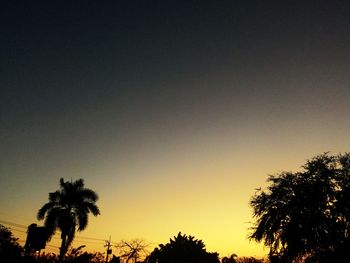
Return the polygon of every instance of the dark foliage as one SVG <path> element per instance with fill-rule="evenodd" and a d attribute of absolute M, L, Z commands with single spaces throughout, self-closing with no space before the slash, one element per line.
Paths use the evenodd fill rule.
<path fill-rule="evenodd" d="M 77 248 L 72 248 L 68 253 L 64 260 L 65 263 L 100 263 L 104 262 L 104 258 L 103 254 L 99 253 L 93 253 L 83 252 L 82 249 L 86 246 L 84 245 Z"/>
<path fill-rule="evenodd" d="M 43 253 L 39 255 L 32 255 L 24 257 L 20 262 L 27 263 L 105 263 L 105 260 L 103 254 L 99 253 L 91 253 L 85 252 L 82 250 L 85 246 L 84 245 L 77 248 L 71 248 L 67 253 L 67 254 L 64 259 L 60 259 L 58 255 L 50 253 L 48 254 Z"/>
<path fill-rule="evenodd" d="M 233 254 L 229 257 L 223 257 L 221 261 L 221 263 L 262 263 L 265 261 L 262 259 L 257 259 L 253 257 L 239 257 L 235 254 Z"/>
<path fill-rule="evenodd" d="M 262 263 L 265 261 L 262 259 L 257 259 L 253 257 L 241 257 L 239 258 L 238 258 L 236 262 L 239 263 Z"/>
<path fill-rule="evenodd" d="M 221 261 L 221 263 L 237 263 L 237 255 L 235 254 L 233 254 L 229 257 L 223 257 Z"/>
<path fill-rule="evenodd" d="M 170 263 L 168 262 L 177 263 L 219 263 L 218 253 L 210 253 L 206 251 L 203 241 L 195 239 L 193 236 L 189 236 L 183 235 L 180 233 L 176 236 L 174 236 L 174 239 L 170 239 L 170 242 L 164 245 L 162 244 L 151 253 L 146 262 L 153 263 L 157 262 L 160 263 Z"/>
<path fill-rule="evenodd" d="M 17 239 L 13 237 L 12 233 L 9 229 L 4 226 L 0 224 L 0 262 L 18 262 L 23 252 L 23 248 L 18 244 Z"/>
<path fill-rule="evenodd" d="M 37 217 L 39 221 L 45 219 L 44 224 L 47 230 L 48 238 L 49 240 L 58 228 L 61 232 L 61 237 L 62 241 L 60 249 L 60 258 L 63 258 L 74 238 L 76 230 L 81 231 L 87 227 L 88 223 L 88 214 L 91 212 L 95 217 L 101 213 L 95 203 L 98 198 L 97 194 L 92 190 L 84 187 L 84 183 L 83 178 L 73 182 L 65 182 L 62 177 L 60 180 L 60 190 L 50 193 L 49 194 L 49 202 L 44 205 L 38 212 Z"/>
<path fill-rule="evenodd" d="M 263 242 L 270 247 L 270 262 L 291 262 L 302 259 L 311 262 L 344 262 L 346 250 L 349 249 L 350 213 L 350 153 L 334 156 L 325 153 L 306 162 L 301 172 L 283 172 L 275 176 L 271 176 L 267 179 L 270 184 L 266 190 L 259 190 L 251 200 L 251 204 L 256 222 L 250 237 L 252 239 Z"/>

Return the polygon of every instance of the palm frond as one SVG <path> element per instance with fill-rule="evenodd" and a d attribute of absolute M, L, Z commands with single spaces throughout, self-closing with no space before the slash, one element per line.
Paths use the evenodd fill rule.
<path fill-rule="evenodd" d="M 61 195 L 60 191 L 57 191 L 49 193 L 49 201 L 52 202 L 59 202 L 60 197 Z"/>
<path fill-rule="evenodd" d="M 82 199 L 87 200 L 92 202 L 96 202 L 98 200 L 98 196 L 96 192 L 90 189 L 86 188 L 82 189 L 80 189 L 79 193 Z"/>
<path fill-rule="evenodd" d="M 52 209 L 53 209 L 56 204 L 51 202 L 47 202 L 49 203 L 44 204 L 39 210 L 37 214 L 37 219 L 39 220 L 43 220 L 45 216 L 45 214 L 51 210 Z"/>
<path fill-rule="evenodd" d="M 44 225 L 46 229 L 48 237 L 48 239 L 52 239 L 50 238 L 55 234 L 57 227 L 58 229 L 58 222 L 60 217 L 61 219 L 62 215 L 62 210 L 58 208 L 54 208 L 50 210 L 47 213 L 44 223 Z"/>
<path fill-rule="evenodd" d="M 87 227 L 88 223 L 88 217 L 87 213 L 79 213 L 77 216 L 78 227 L 78 231 L 82 231 L 83 230 Z"/>
<path fill-rule="evenodd" d="M 60 179 L 59 183 L 60 181 L 60 187 L 63 188 L 64 188 L 66 183 L 64 182 L 64 178 L 60 178 Z"/>
<path fill-rule="evenodd" d="M 83 188 L 84 186 L 84 181 L 83 179 L 79 179 L 77 180 L 72 183 L 72 187 L 76 189 Z"/>
<path fill-rule="evenodd" d="M 100 211 L 98 207 L 93 203 L 89 202 L 87 202 L 83 205 L 95 216 L 100 215 Z"/>

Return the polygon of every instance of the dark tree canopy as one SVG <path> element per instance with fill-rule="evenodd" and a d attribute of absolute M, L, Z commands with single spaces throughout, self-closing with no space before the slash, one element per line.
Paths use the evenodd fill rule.
<path fill-rule="evenodd" d="M 285 262 L 291 262 L 301 259 L 306 259 L 310 262 L 344 262 L 340 259 L 345 255 L 346 250 L 350 248 L 349 244 L 350 236 L 350 154 L 346 153 L 335 156 L 326 153 L 308 160 L 300 172 L 282 172 L 274 176 L 269 176 L 268 181 L 269 185 L 266 190 L 259 189 L 250 202 L 253 209 L 253 214 L 256 221 L 249 238 L 259 241 L 263 241 L 266 246 L 270 247 L 270 258 Z"/>
<path fill-rule="evenodd" d="M 179 234 L 173 238 L 175 239 L 170 239 L 169 243 L 164 245 L 160 243 L 159 248 L 155 248 L 148 258 L 146 262 L 153 263 L 157 262 L 160 263 L 170 263 L 168 262 L 177 263 L 219 263 L 218 253 L 210 253 L 206 251 L 203 241 L 195 239 L 193 236 L 182 235 L 181 233 L 177 233 Z"/>
<path fill-rule="evenodd" d="M 10 230 L 4 226 L 0 224 L 0 262 L 14 262 L 18 261 L 21 256 L 23 249 L 18 243 L 18 239 L 15 238 Z"/>
<path fill-rule="evenodd" d="M 98 197 L 96 193 L 92 190 L 84 187 L 84 182 L 82 178 L 73 182 L 65 181 L 62 177 L 60 180 L 60 189 L 49 194 L 49 202 L 43 205 L 43 206 L 38 212 L 37 217 L 39 221 L 45 219 L 44 224 L 47 230 L 48 238 L 50 238 L 58 228 L 61 232 L 61 237 L 62 241 L 60 249 L 60 257 L 62 258 L 67 251 L 74 238 L 76 230 L 81 231 L 87 227 L 88 223 L 88 216 L 90 212 L 95 216 L 99 215 L 100 212 L 96 204 Z"/>
<path fill-rule="evenodd" d="M 235 254 L 233 254 L 229 257 L 224 257 L 221 259 L 221 263 L 237 263 L 237 255 Z"/>

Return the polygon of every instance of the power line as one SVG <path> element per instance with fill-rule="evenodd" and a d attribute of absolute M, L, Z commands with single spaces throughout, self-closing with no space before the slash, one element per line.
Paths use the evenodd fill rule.
<path fill-rule="evenodd" d="M 9 228 L 13 231 L 14 231 L 27 234 L 27 231 L 20 230 L 12 228 Z"/>
<path fill-rule="evenodd" d="M 23 225 L 12 222 L 11 222 L 4 220 L 0 219 L 0 223 L 3 223 L 4 224 L 13 226 L 26 229 L 29 227 L 27 226 Z"/>
<path fill-rule="evenodd" d="M 105 239 L 96 238 L 81 236 L 77 236 L 76 238 L 86 239 L 91 240 L 103 241 L 103 242 L 107 240 Z"/>
<path fill-rule="evenodd" d="M 46 244 L 46 246 L 59 249 L 59 247 L 57 246 L 52 245 L 48 244 Z"/>
<path fill-rule="evenodd" d="M 14 222 L 1 219 L 0 218 L 0 223 L 3 224 L 11 230 L 11 231 L 20 233 L 27 234 L 27 231 L 28 227 L 22 224 L 21 224 Z M 82 236 L 76 236 L 74 242 L 81 243 L 86 243 L 98 245 L 103 245 L 103 242 L 107 241 L 106 240 L 106 239 Z M 53 250 L 57 251 L 58 248 L 59 250 L 59 246 L 52 245 L 50 244 L 46 244 L 46 250 L 52 251 Z M 60 238 L 56 236 L 52 236 L 51 239 L 60 240 Z M 18 242 L 25 243 L 25 240 L 20 239 L 22 240 L 18 241 Z"/>
<path fill-rule="evenodd" d="M 11 222 L 6 220 L 0 219 L 0 223 L 2 223 L 6 225 L 13 226 L 8 228 L 12 229 L 11 230 L 20 232 L 24 233 L 28 233 L 25 231 L 24 231 L 12 228 L 12 227 L 16 227 L 28 230 L 28 226 L 22 225 L 24 224 L 20 224 L 13 222 Z M 74 241 L 81 242 L 83 242 L 75 239 L 87 240 L 100 241 L 104 242 L 107 240 L 105 239 L 98 238 L 83 236 L 76 236 Z M 51 238 L 56 239 L 61 239 L 59 238 L 54 236 Z M 95 244 L 101 244 L 96 242 Z M 93 242 L 88 242 L 91 243 Z"/>
<path fill-rule="evenodd" d="M 101 242 L 96 242 L 92 241 L 80 240 L 74 239 L 74 242 L 82 243 L 93 244 L 104 244 Z"/>

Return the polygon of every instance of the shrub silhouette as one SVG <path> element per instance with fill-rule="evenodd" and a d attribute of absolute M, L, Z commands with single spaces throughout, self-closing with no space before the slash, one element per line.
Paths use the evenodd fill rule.
<path fill-rule="evenodd" d="M 237 263 L 237 255 L 235 254 L 233 254 L 229 257 L 223 257 L 221 261 L 221 263 Z"/>
<path fill-rule="evenodd" d="M 195 239 L 193 236 L 182 235 L 180 231 L 177 236 L 174 236 L 174 239 L 170 239 L 169 243 L 165 244 L 166 245 L 161 244 L 151 253 L 146 262 L 153 263 L 157 262 L 160 263 L 170 263 L 168 262 L 177 263 L 219 263 L 218 254 L 216 253 L 210 253 L 206 251 L 203 241 Z"/>

